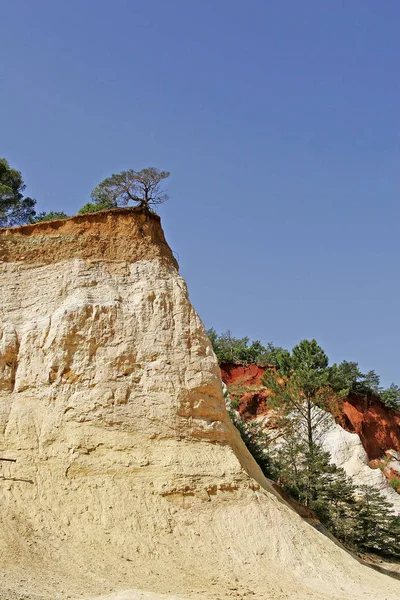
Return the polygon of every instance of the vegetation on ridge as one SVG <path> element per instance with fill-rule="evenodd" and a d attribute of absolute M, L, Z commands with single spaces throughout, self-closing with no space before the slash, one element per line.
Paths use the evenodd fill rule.
<path fill-rule="evenodd" d="M 162 171 L 154 167 L 150 167 L 137 171 L 131 169 L 112 175 L 101 182 L 91 193 L 92 202 L 87 203 L 79 210 L 78 214 L 85 214 L 125 206 L 131 203 L 145 211 L 150 211 L 153 207 L 166 201 L 168 196 L 161 187 L 161 182 L 171 174 L 167 171 Z M 24 197 L 23 192 L 26 186 L 19 171 L 10 167 L 8 161 L 4 158 L 0 158 L 0 227 L 6 227 L 64 219 L 70 217 L 63 211 L 52 211 L 36 214 L 35 208 L 36 200 L 29 197 Z"/>
<path fill-rule="evenodd" d="M 250 341 L 249 337 L 235 338 L 229 330 L 219 335 L 214 328 L 207 329 L 207 334 L 211 342 L 219 363 L 230 362 L 239 362 L 243 364 L 274 365 L 279 373 L 286 373 L 290 359 L 290 352 L 270 342 L 265 346 L 259 341 Z M 393 382 L 387 389 L 380 386 L 380 377 L 373 369 L 364 374 L 360 370 L 357 362 L 344 360 L 340 363 L 327 366 L 328 382 L 333 391 L 345 394 L 353 392 L 372 395 L 378 398 L 388 406 L 395 409 L 400 410 L 400 387 Z"/>
<path fill-rule="evenodd" d="M 229 330 L 221 334 L 217 334 L 214 328 L 207 329 L 207 334 L 213 346 L 214 351 L 220 364 L 226 362 L 240 362 L 244 364 L 249 364 L 253 363 L 259 365 L 276 364 L 280 353 L 284 352 L 283 348 L 275 347 L 273 343 L 269 343 L 264 347 L 259 340 L 250 342 L 249 337 L 239 338 L 235 338 Z"/>
<path fill-rule="evenodd" d="M 51 211 L 47 213 L 45 212 L 41 212 L 29 221 L 32 223 L 47 222 L 47 221 L 62 220 L 69 218 L 69 215 L 62 211 L 61 212 L 57 211 Z"/>

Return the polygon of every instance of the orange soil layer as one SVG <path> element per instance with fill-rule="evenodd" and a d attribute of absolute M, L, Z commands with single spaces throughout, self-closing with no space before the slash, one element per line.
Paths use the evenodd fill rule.
<path fill-rule="evenodd" d="M 6 229 L 0 229 L 0 262 L 20 262 L 37 265 L 54 263 L 73 258 L 79 258 L 95 260 L 120 260 L 132 262 L 143 259 L 161 259 L 178 268 L 177 263 L 165 239 L 159 216 L 154 214 L 133 208 L 124 208 L 80 215 L 64 220 L 45 222 Z"/>
<path fill-rule="evenodd" d="M 382 457 L 386 450 L 392 449 L 400 451 L 400 411 L 394 410 L 386 406 L 377 398 L 351 393 L 343 404 L 343 413 L 340 423 L 347 431 L 358 433 L 370 460 Z M 227 386 L 240 386 L 248 389 L 240 398 L 239 411 L 245 420 L 249 420 L 261 415 L 267 414 L 268 410 L 266 402 L 268 395 L 268 390 L 262 386 L 261 381 L 263 375 L 268 367 L 262 367 L 255 365 L 243 365 L 232 363 L 225 363 L 221 365 L 221 378 Z"/>
<path fill-rule="evenodd" d="M 391 409 L 383 404 L 379 399 L 364 395 L 351 393 L 345 401 L 343 407 L 343 422 L 341 423 L 346 430 L 358 433 L 370 460 L 381 457 L 386 450 L 393 449 L 400 452 L 400 411 Z"/>
<path fill-rule="evenodd" d="M 266 367 L 262 367 L 254 364 L 244 365 L 236 363 L 222 363 L 220 366 L 222 379 L 227 386 L 234 385 L 252 386 L 254 385 L 261 386 L 261 380 L 266 370 Z"/>

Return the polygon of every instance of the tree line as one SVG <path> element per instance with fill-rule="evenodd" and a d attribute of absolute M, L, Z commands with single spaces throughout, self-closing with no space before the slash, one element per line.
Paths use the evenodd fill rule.
<path fill-rule="evenodd" d="M 257 364 L 261 366 L 274 365 L 277 371 L 285 372 L 291 355 L 289 351 L 270 342 L 265 346 L 258 340 L 250 341 L 249 337 L 238 338 L 233 336 L 229 330 L 219 335 L 214 328 L 209 328 L 207 333 L 219 363 L 232 362 L 239 362 L 245 364 Z M 400 387 L 393 382 L 387 389 L 380 385 L 380 377 L 373 369 L 364 374 L 360 369 L 357 362 L 344 360 L 340 363 L 327 366 L 327 372 L 329 376 L 329 385 L 336 392 L 342 391 L 346 394 L 353 392 L 375 396 L 389 407 L 400 410 Z"/>
<path fill-rule="evenodd" d="M 167 171 L 162 171 L 154 167 L 150 167 L 137 171 L 131 169 L 112 175 L 101 182 L 91 193 L 91 202 L 86 203 L 78 212 L 78 214 L 85 214 L 118 207 L 124 207 L 131 203 L 144 211 L 151 211 L 153 207 L 162 203 L 168 199 L 168 195 L 163 191 L 161 182 L 171 174 Z M 0 227 L 7 227 L 68 218 L 70 216 L 63 211 L 36 212 L 36 200 L 23 194 L 26 188 L 21 172 L 11 166 L 5 158 L 0 158 Z"/>

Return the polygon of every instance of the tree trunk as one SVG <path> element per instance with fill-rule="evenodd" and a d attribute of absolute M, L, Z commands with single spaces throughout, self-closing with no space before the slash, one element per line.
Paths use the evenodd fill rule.
<path fill-rule="evenodd" d="M 312 420 L 312 405 L 311 401 L 309 397 L 307 397 L 307 428 L 308 454 L 308 466 L 307 464 L 308 476 L 306 506 L 309 506 L 310 500 L 314 495 L 315 486 L 314 483 L 315 474 L 313 471 L 314 447 L 313 437 Z"/>

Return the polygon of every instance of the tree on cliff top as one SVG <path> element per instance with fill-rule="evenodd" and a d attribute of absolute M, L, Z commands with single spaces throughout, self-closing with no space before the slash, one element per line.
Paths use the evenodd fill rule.
<path fill-rule="evenodd" d="M 28 222 L 35 216 L 35 212 L 34 208 L 36 203 L 34 199 L 28 197 L 24 197 L 23 192 L 26 187 L 22 178 L 22 174 L 15 169 L 11 168 L 8 162 L 5 158 L 0 158 L 0 227 L 6 227 L 16 225 L 24 224 Z"/>
<path fill-rule="evenodd" d="M 136 172 L 132 169 L 122 172 L 118 174 L 114 174 L 102 181 L 91 193 L 92 202 L 85 205 L 79 212 L 81 214 L 122 206 L 127 206 L 131 201 L 139 207 L 145 210 L 149 210 L 151 206 L 161 204 L 167 200 L 168 196 L 162 189 L 161 182 L 171 174 L 167 171 L 162 171 L 153 167 L 149 167 Z"/>

